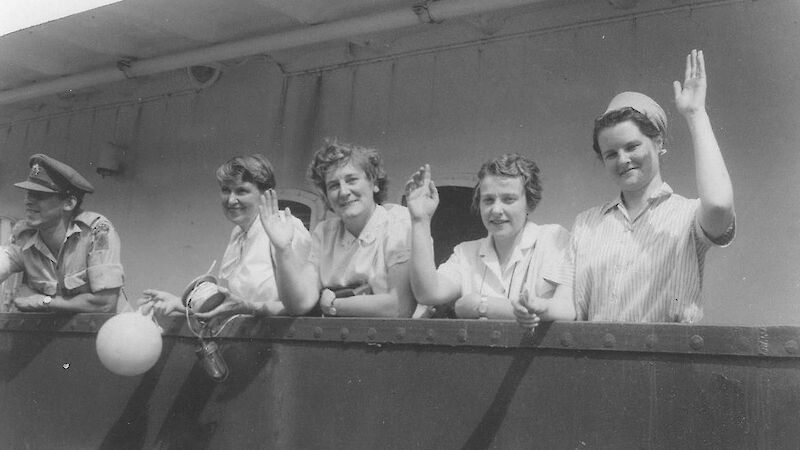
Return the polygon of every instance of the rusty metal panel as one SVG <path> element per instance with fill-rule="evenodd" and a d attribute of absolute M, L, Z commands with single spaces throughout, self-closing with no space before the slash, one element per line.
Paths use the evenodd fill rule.
<path fill-rule="evenodd" d="M 217 340 L 232 373 L 222 384 L 210 379 L 194 356 L 196 340 L 180 320 L 162 324 L 166 330 L 162 357 L 153 369 L 138 377 L 113 376 L 98 361 L 94 347 L 95 332 L 110 315 L 85 315 L 66 317 L 32 314 L 0 315 L 0 448 L 420 448 L 796 448 L 800 438 L 800 362 L 796 350 L 800 327 L 733 327 L 581 323 L 558 323 L 538 328 L 533 336 L 510 322 L 443 320 L 375 320 L 332 318 L 237 319 Z"/>

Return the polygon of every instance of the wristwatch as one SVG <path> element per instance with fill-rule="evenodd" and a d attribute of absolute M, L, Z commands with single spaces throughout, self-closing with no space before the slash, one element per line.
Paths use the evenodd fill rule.
<path fill-rule="evenodd" d="M 333 298 L 331 302 L 326 315 L 331 316 L 336 316 L 337 312 L 334 304 L 336 300 L 336 298 Z"/>
<path fill-rule="evenodd" d="M 478 317 L 479 320 L 488 320 L 487 314 L 488 312 L 488 301 L 487 297 L 481 297 L 476 309 L 477 309 Z"/>
<path fill-rule="evenodd" d="M 50 305 L 52 301 L 52 297 L 50 296 L 44 295 L 41 301 L 43 306 L 45 310 L 49 311 L 50 309 Z"/>

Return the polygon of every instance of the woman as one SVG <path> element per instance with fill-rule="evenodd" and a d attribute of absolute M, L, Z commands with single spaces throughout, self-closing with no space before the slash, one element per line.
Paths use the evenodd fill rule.
<path fill-rule="evenodd" d="M 565 269 L 565 254 L 569 241 L 568 231 L 560 225 L 537 225 L 529 218 L 542 196 L 538 168 L 532 160 L 515 154 L 508 154 L 485 163 L 480 169 L 473 197 L 473 209 L 477 210 L 488 233 L 487 237 L 457 245 L 449 259 L 435 269 L 430 224 L 439 201 L 437 190 L 431 178 L 430 167 L 426 165 L 413 175 L 406 186 L 409 210 L 412 218 L 412 240 L 411 279 L 413 291 L 419 303 L 426 305 L 443 305 L 455 301 L 455 313 L 460 318 L 501 319 L 516 319 L 524 326 L 533 327 L 541 320 L 574 319 L 570 272 Z"/>
<path fill-rule="evenodd" d="M 311 257 L 306 258 L 290 245 L 294 231 L 287 222 L 291 217 L 290 211 L 278 211 L 276 198 L 267 196 L 261 206 L 262 221 L 276 249 L 277 274 L 279 291 L 290 311 L 295 314 L 306 314 L 318 303 L 323 314 L 329 316 L 410 317 L 416 306 L 408 280 L 409 237 L 410 223 L 407 208 L 397 205 L 382 205 L 387 189 L 387 180 L 380 156 L 375 150 L 332 141 L 316 151 L 308 170 L 309 178 L 335 216 L 319 223 L 313 233 Z"/>
<path fill-rule="evenodd" d="M 219 167 L 216 172 L 220 187 L 220 196 L 225 217 L 235 225 L 221 263 L 218 275 L 218 289 L 224 296 L 224 301 L 208 312 L 194 312 L 197 318 L 203 320 L 235 314 L 249 314 L 263 316 L 283 315 L 287 312 L 278 295 L 270 240 L 258 219 L 260 200 L 265 194 L 277 199 L 274 191 L 275 181 L 273 169 L 269 161 L 262 154 L 234 157 Z M 163 314 L 185 312 L 182 299 L 170 293 L 148 288 L 144 293 L 145 301 L 152 302 L 156 311 Z M 294 231 L 291 245 L 299 252 L 309 252 L 311 237 L 299 219 L 292 218 L 288 224 Z"/>
<path fill-rule="evenodd" d="M 626 92 L 615 97 L 604 114 L 594 121 L 594 149 L 620 191 L 619 197 L 610 202 L 584 212 L 576 218 L 570 254 L 575 271 L 575 305 L 581 320 L 648 322 L 697 322 L 702 316 L 700 292 L 705 254 L 711 246 L 728 246 L 734 237 L 735 221 L 732 184 L 705 108 L 706 80 L 703 52 L 694 50 L 687 56 L 684 83 L 674 82 L 675 106 L 687 122 L 694 148 L 695 170 L 699 199 L 690 200 L 676 194 L 661 178 L 660 159 L 666 152 L 664 145 L 667 121 L 663 109 L 651 99 L 641 94 Z"/>

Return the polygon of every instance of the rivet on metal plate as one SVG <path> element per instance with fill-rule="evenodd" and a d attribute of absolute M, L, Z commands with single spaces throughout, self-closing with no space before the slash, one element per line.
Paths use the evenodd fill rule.
<path fill-rule="evenodd" d="M 800 349 L 800 346 L 799 346 L 797 341 L 793 339 L 791 340 L 790 340 L 785 343 L 784 348 L 787 353 L 792 355 L 797 354 Z"/>
<path fill-rule="evenodd" d="M 573 339 L 571 334 L 567 332 L 566 332 L 561 335 L 560 342 L 562 346 L 567 347 L 571 347 L 573 344 Z"/>
<path fill-rule="evenodd" d="M 606 334 L 605 334 L 602 341 L 603 343 L 603 347 L 608 348 L 612 348 L 615 346 L 616 342 L 615 338 L 612 334 L 608 333 Z"/>
<path fill-rule="evenodd" d="M 467 330 L 463 328 L 458 330 L 457 335 L 457 341 L 463 343 L 467 341 Z"/>
<path fill-rule="evenodd" d="M 493 343 L 495 343 L 499 341 L 501 337 L 502 333 L 498 330 L 494 330 L 493 332 L 492 330 L 491 339 Z"/>
<path fill-rule="evenodd" d="M 704 340 L 701 336 L 697 335 L 692 335 L 690 339 L 689 345 L 693 350 L 698 351 L 702 349 L 704 345 Z"/>
<path fill-rule="evenodd" d="M 340 331 L 340 336 L 342 340 L 346 340 L 348 338 L 350 333 L 348 328 L 344 327 L 342 327 Z"/>
<path fill-rule="evenodd" d="M 435 339 L 436 333 L 433 329 L 428 329 L 426 333 L 426 338 L 428 341 L 432 341 Z"/>
<path fill-rule="evenodd" d="M 369 340 L 373 340 L 375 339 L 377 335 L 377 331 L 375 328 L 371 327 L 367 330 L 367 337 Z"/>
<path fill-rule="evenodd" d="M 658 342 L 658 338 L 655 334 L 651 334 L 646 337 L 645 345 L 647 349 L 654 349 Z"/>
<path fill-rule="evenodd" d="M 403 327 L 398 327 L 396 330 L 395 335 L 396 339 L 401 340 L 402 340 L 405 338 L 406 334 L 406 329 Z"/>
<path fill-rule="evenodd" d="M 313 335 L 315 338 L 319 338 L 322 337 L 323 333 L 323 331 L 321 327 L 318 326 L 313 329 Z"/>

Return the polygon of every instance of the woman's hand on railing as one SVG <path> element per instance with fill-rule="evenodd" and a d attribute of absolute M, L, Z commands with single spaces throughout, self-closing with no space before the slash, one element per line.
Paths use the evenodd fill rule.
<path fill-rule="evenodd" d="M 516 319 L 520 326 L 533 330 L 538 325 L 541 320 L 541 315 L 547 312 L 547 301 L 535 297 L 531 298 L 526 289 L 519 297 L 511 301 Z"/>

